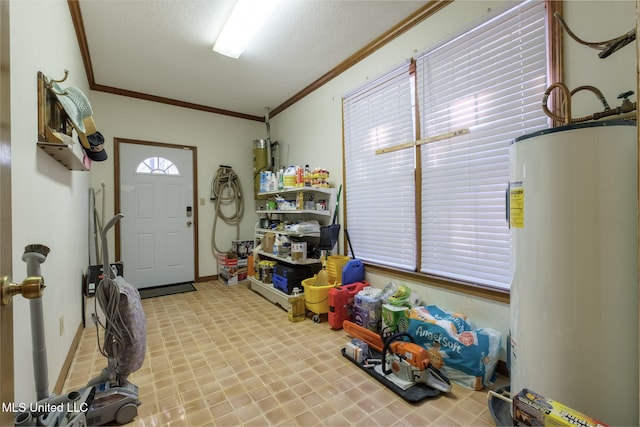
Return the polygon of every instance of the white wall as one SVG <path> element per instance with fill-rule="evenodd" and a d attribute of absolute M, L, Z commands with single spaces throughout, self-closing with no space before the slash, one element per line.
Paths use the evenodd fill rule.
<path fill-rule="evenodd" d="M 311 166 L 322 165 L 330 169 L 334 183 L 342 182 L 342 107 L 341 100 L 343 96 L 394 67 L 481 17 L 491 8 L 499 7 L 505 2 L 473 1 L 457 1 L 453 3 L 280 114 L 272 118 L 272 135 L 282 143 L 290 146 L 288 163 L 303 164 L 312 161 Z M 617 95 L 628 90 L 635 90 L 635 45 L 628 46 L 604 60 L 597 57 L 597 51 L 579 45 L 567 36 L 565 40 L 565 81 L 570 89 L 587 84 L 598 86 L 612 107 L 620 105 Z M 592 42 L 613 39 L 635 27 L 635 1 L 581 1 L 565 0 L 565 19 L 573 31 L 584 40 Z M 508 304 L 494 302 L 422 283 L 402 281 L 380 274 L 367 273 L 367 280 L 375 286 L 381 287 L 392 281 L 405 283 L 421 295 L 425 303 L 439 305 L 443 308 L 465 313 L 480 326 L 498 329 L 506 338 L 509 328 L 510 315 Z M 590 92 L 580 93 L 574 98 L 575 117 L 603 110 L 602 106 Z M 357 255 L 358 241 L 353 241 L 354 249 Z M 635 94 L 630 100 L 636 101 Z"/>
<path fill-rule="evenodd" d="M 37 147 L 37 72 L 41 71 L 55 79 L 63 78 L 65 68 L 70 71 L 67 84 L 77 86 L 86 93 L 88 86 L 66 0 L 27 1 L 13 1 L 10 6 L 12 146 L 13 281 L 21 281 L 26 275 L 26 265 L 21 259 L 26 245 L 36 243 L 47 245 L 51 251 L 41 269 L 47 285 L 43 298 L 50 390 L 52 390 L 81 319 L 81 278 L 88 261 L 87 236 L 88 217 L 87 210 L 89 172 L 70 172 Z M 30 402 L 36 399 L 33 373 L 29 302 L 21 297 L 14 297 L 15 397 L 17 402 Z M 59 335 L 59 318 L 64 318 L 64 333 Z"/>
<path fill-rule="evenodd" d="M 636 85 L 636 64 L 635 43 L 628 45 L 605 59 L 597 57 L 598 51 L 579 44 L 565 34 L 565 84 L 572 90 L 583 85 L 591 85 L 597 87 L 603 94 L 612 108 L 620 105 L 621 100 L 616 99 L 618 95 L 630 90 L 635 92 L 630 101 L 637 101 Z M 597 42 L 613 39 L 635 28 L 635 2 L 630 0 L 612 1 L 590 1 L 564 0 L 565 20 L 572 31 L 584 41 Z M 572 117 L 579 117 L 602 111 L 602 105 L 591 91 L 581 91 L 572 98 Z"/>

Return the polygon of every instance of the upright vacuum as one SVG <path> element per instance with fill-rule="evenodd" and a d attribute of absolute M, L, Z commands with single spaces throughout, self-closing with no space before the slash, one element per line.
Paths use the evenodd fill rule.
<path fill-rule="evenodd" d="M 101 234 L 103 249 L 103 276 L 96 289 L 96 301 L 100 305 L 105 318 L 103 323 L 95 313 L 96 328 L 104 328 L 104 339 L 99 345 L 101 353 L 107 358 L 108 363 L 99 376 L 90 381 L 85 388 L 62 395 L 50 395 L 48 389 L 48 374 L 41 298 L 35 298 L 30 301 L 35 382 L 38 402 L 19 405 L 15 420 L 15 426 L 71 426 L 104 425 L 110 423 L 124 424 L 130 422 L 137 414 L 137 408 L 141 403 L 138 399 L 138 387 L 127 380 L 129 375 L 139 369 L 144 360 L 146 349 L 146 318 L 138 291 L 110 269 L 106 233 L 124 216 L 118 213 L 105 225 Z M 22 258 L 27 264 L 28 276 L 40 276 L 40 264 L 46 260 L 49 248 L 43 245 L 28 245 Z"/>

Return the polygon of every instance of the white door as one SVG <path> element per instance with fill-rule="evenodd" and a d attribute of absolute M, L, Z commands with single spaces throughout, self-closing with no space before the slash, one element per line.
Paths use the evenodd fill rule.
<path fill-rule="evenodd" d="M 138 288 L 152 287 L 194 281 L 194 242 L 193 163 L 192 151 L 188 149 L 132 143 L 121 143 L 119 147 L 120 169 L 120 209 L 124 217 L 120 222 L 121 258 L 124 264 L 124 276 L 127 281 Z"/>

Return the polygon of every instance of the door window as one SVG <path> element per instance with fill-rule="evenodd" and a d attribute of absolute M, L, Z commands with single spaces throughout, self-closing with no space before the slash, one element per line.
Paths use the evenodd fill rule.
<path fill-rule="evenodd" d="M 145 174 L 149 174 L 172 175 L 178 176 L 180 175 L 179 171 L 177 167 L 174 163 L 167 159 L 162 157 L 157 156 L 153 156 L 146 159 L 139 163 L 136 169 L 136 173 Z"/>

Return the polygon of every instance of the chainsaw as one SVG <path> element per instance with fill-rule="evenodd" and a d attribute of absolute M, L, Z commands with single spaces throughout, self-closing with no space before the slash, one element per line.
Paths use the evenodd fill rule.
<path fill-rule="evenodd" d="M 449 380 L 436 368 L 431 363 L 427 350 L 420 345 L 416 344 L 412 336 L 405 332 L 392 335 L 385 343 L 382 354 L 382 361 L 383 373 L 387 375 L 391 374 L 404 381 L 416 383 L 421 382 L 426 384 L 431 387 L 446 393 L 451 392 L 451 385 Z M 403 337 L 408 337 L 411 342 L 401 341 L 398 340 Z"/>
<path fill-rule="evenodd" d="M 437 390 L 447 393 L 451 391 L 451 384 L 448 378 L 440 372 L 441 371 L 431 364 L 427 350 L 416 343 L 413 337 L 405 332 L 399 333 L 391 336 L 382 343 L 382 339 L 376 333 L 347 320 L 343 324 L 343 328 L 348 334 L 365 342 L 372 348 L 382 353 L 382 372 L 386 375 L 393 375 L 402 381 L 413 383 L 423 383 Z M 410 342 L 399 340 L 405 337 L 409 338 Z"/>

